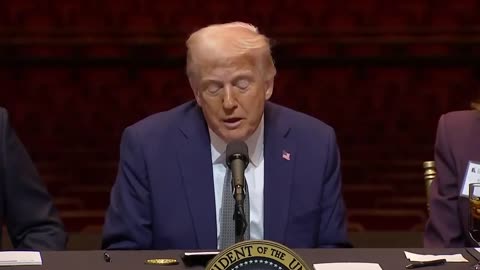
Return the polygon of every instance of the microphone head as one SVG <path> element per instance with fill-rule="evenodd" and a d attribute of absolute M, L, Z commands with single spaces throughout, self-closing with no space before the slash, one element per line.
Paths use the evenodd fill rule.
<path fill-rule="evenodd" d="M 240 159 L 245 162 L 245 167 L 247 166 L 249 162 L 248 147 L 245 142 L 238 140 L 228 143 L 228 144 L 226 148 L 226 158 L 227 164 L 230 169 L 231 163 L 231 162 L 236 159 Z"/>

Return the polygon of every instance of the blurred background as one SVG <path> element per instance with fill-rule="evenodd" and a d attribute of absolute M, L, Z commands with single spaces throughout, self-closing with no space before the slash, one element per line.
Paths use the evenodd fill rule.
<path fill-rule="evenodd" d="M 480 28 L 480 2 L 473 0 L 415 0 L 396 1 L 374 0 L 262 0 L 251 1 L 179 0 L 172 1 L 150 0 L 0 0 L 0 104 L 9 110 L 12 124 L 31 154 L 54 199 L 73 241 L 89 239 L 87 244 L 71 244 L 72 248 L 92 247 L 97 243 L 116 173 L 120 136 L 125 127 L 153 113 L 169 109 L 193 98 L 184 72 L 185 58 L 185 41 L 190 33 L 208 24 L 240 20 L 254 24 L 274 41 L 273 53 L 278 68 L 273 101 L 317 117 L 335 128 L 342 156 L 344 183 L 343 189 L 349 215 L 349 230 L 360 245 L 393 245 L 392 238 L 412 246 L 421 245 L 420 238 L 427 215 L 422 161 L 432 159 L 436 125 L 441 114 L 453 110 L 468 109 L 471 99 L 479 92 Z"/>

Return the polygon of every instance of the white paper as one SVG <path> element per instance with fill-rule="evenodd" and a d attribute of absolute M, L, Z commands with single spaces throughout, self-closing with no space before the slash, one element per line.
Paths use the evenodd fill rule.
<path fill-rule="evenodd" d="M 425 255 L 417 254 L 405 251 L 404 251 L 406 258 L 410 260 L 410 261 L 421 262 L 434 260 L 441 259 L 446 259 L 447 262 L 469 262 L 461 254 L 445 255 Z"/>
<path fill-rule="evenodd" d="M 185 252 L 184 255 L 187 256 L 204 255 L 215 255 L 219 254 L 219 251 L 211 251 L 207 252 Z"/>
<path fill-rule="evenodd" d="M 337 263 L 328 263 L 314 264 L 314 269 L 317 270 L 346 270 L 344 269 L 353 270 L 382 270 L 382 269 L 378 263 L 368 263 L 346 262 L 339 262 Z"/>
<path fill-rule="evenodd" d="M 42 265 L 42 259 L 40 255 L 40 252 L 34 251 L 4 251 L 0 252 L 0 266 L 11 266 L 32 265 Z"/>

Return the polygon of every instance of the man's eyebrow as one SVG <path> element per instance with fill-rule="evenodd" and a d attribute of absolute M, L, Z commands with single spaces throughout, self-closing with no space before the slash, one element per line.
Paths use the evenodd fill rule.
<path fill-rule="evenodd" d="M 223 83 L 219 80 L 211 79 L 204 79 L 200 81 L 200 84 L 207 84 L 214 83 L 218 84 Z"/>
<path fill-rule="evenodd" d="M 247 73 L 243 73 L 235 75 L 232 80 L 235 81 L 235 80 L 244 79 L 249 79 L 253 78 L 253 74 L 249 72 L 245 72 Z"/>

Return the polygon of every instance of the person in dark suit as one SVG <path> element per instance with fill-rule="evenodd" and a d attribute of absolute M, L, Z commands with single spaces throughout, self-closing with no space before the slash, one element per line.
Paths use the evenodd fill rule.
<path fill-rule="evenodd" d="M 62 223 L 53 204 L 50 196 L 42 182 L 27 152 L 12 128 L 9 123 L 7 110 L 0 107 L 0 216 L 2 223 L 6 225 L 11 242 L 14 248 L 20 250 L 63 250 L 66 245 L 67 237 Z"/>
<path fill-rule="evenodd" d="M 430 215 L 426 225 L 424 236 L 424 247 L 446 248 L 476 246 L 469 236 L 469 204 L 468 195 L 462 193 L 468 167 L 470 161 L 480 161 L 480 143 L 479 139 L 480 129 L 480 103 L 473 103 L 474 110 L 458 111 L 448 113 L 441 116 L 438 124 L 435 147 L 435 163 L 437 171 L 436 179 L 432 183 L 430 193 Z"/>
<path fill-rule="evenodd" d="M 252 25 L 236 22 L 205 27 L 192 34 L 187 42 L 187 74 L 196 99 L 168 111 L 155 114 L 127 128 L 122 135 L 118 176 L 112 189 L 103 232 L 103 249 L 220 249 L 221 230 L 222 188 L 227 170 L 225 166 L 225 148 L 227 143 L 237 139 L 245 141 L 249 149 L 250 162 L 245 173 L 249 192 L 250 238 L 272 240 L 294 248 L 336 247 L 349 245 L 346 232 L 345 209 L 341 193 L 340 159 L 334 131 L 331 127 L 314 118 L 268 101 L 272 94 L 276 70 L 271 57 L 269 41 Z"/>

